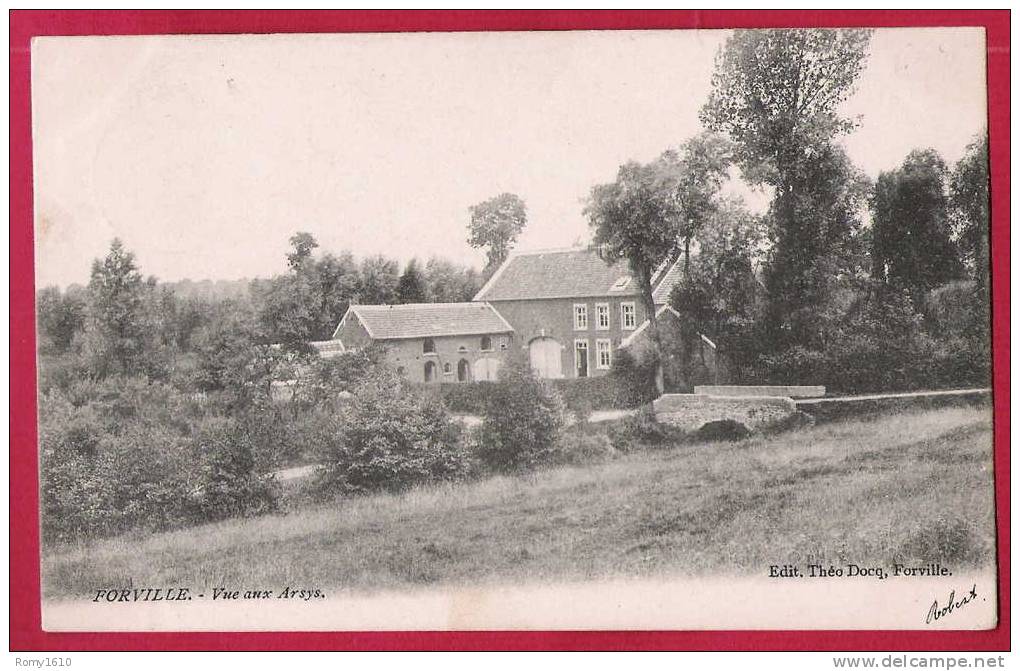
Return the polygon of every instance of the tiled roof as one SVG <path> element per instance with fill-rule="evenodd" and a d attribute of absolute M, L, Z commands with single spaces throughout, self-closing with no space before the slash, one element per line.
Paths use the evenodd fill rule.
<path fill-rule="evenodd" d="M 594 250 L 579 248 L 554 251 L 513 253 L 496 272 L 475 297 L 475 301 L 486 301 L 627 295 L 639 294 L 638 286 L 624 262 L 609 265 L 599 257 Z"/>
<path fill-rule="evenodd" d="M 653 285 L 655 288 L 653 291 L 653 297 L 655 305 L 664 305 L 668 303 L 670 294 L 677 283 L 679 283 L 683 277 L 683 257 L 680 257 L 664 270 L 661 277 L 653 279 Z"/>
<path fill-rule="evenodd" d="M 513 328 L 487 303 L 474 302 L 470 303 L 437 303 L 386 305 L 355 305 L 350 307 L 349 313 L 354 313 L 373 339 L 379 340 L 511 332 Z"/>

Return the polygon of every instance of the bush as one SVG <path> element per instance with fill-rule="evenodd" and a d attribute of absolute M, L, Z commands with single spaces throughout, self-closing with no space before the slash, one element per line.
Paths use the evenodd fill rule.
<path fill-rule="evenodd" d="M 434 398 L 420 394 L 408 384 L 389 371 L 379 370 L 372 373 L 357 386 L 352 397 L 339 411 L 337 430 L 322 456 L 324 465 L 323 482 L 327 489 L 341 493 L 358 493 L 380 490 L 397 491 L 414 485 L 462 478 L 470 466 L 459 424 L 451 420 L 444 406 Z"/>
<path fill-rule="evenodd" d="M 625 419 L 610 430 L 610 437 L 615 448 L 622 452 L 628 452 L 650 448 L 658 449 L 672 447 L 687 441 L 688 437 L 684 431 L 676 427 L 658 422 L 650 407 L 645 407 L 635 414 Z"/>
<path fill-rule="evenodd" d="M 206 457 L 203 469 L 203 479 L 198 498 L 201 518 L 205 521 L 213 521 L 236 516 L 250 516 L 274 511 L 278 508 L 279 488 L 274 476 L 257 468 L 257 454 L 264 448 L 260 443 L 264 429 L 259 424 L 246 421 L 227 420 L 206 430 L 199 440 Z"/>
<path fill-rule="evenodd" d="M 488 396 L 482 425 L 479 432 L 478 456 L 487 467 L 497 472 L 509 472 L 526 470 L 554 461 L 559 436 L 565 422 L 565 407 L 558 393 L 550 384 L 535 377 L 527 364 L 511 363 L 502 368 L 498 381 L 492 384 L 491 392 Z"/>
<path fill-rule="evenodd" d="M 581 425 L 576 425 L 563 434 L 558 443 L 555 461 L 562 464 L 581 465 L 600 463 L 613 458 L 617 452 L 610 437 L 603 432 L 577 428 Z"/>
<path fill-rule="evenodd" d="M 750 436 L 751 432 L 745 425 L 737 421 L 730 419 L 710 421 L 704 425 L 696 432 L 696 436 L 699 440 L 706 441 L 729 441 L 733 442 L 745 439 Z"/>
<path fill-rule="evenodd" d="M 769 435 L 773 435 L 789 431 L 813 427 L 816 421 L 812 415 L 799 410 L 779 420 L 770 423 L 762 428 L 762 433 Z"/>

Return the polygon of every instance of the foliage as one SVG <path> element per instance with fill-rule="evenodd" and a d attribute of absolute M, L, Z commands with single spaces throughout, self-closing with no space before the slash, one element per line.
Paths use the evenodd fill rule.
<path fill-rule="evenodd" d="M 214 394 L 229 408 L 243 409 L 268 400 L 270 384 L 273 376 L 274 354 L 270 347 L 259 342 L 254 325 L 243 317 L 233 314 L 202 328 L 196 336 L 197 363 L 194 378 L 194 384 L 198 390 Z"/>
<path fill-rule="evenodd" d="M 949 219 L 949 201 L 945 186 L 948 173 L 945 163 L 935 150 L 912 150 L 898 170 L 880 173 L 871 202 L 873 218 L 872 276 L 881 281 L 909 288 L 919 297 L 929 290 L 959 277 L 963 273 L 958 253 L 952 240 Z"/>
<path fill-rule="evenodd" d="M 361 276 L 361 289 L 360 302 L 366 304 L 391 304 L 396 302 L 397 288 L 399 281 L 399 272 L 397 262 L 380 255 L 366 257 L 362 260 L 360 268 Z"/>
<path fill-rule="evenodd" d="M 560 437 L 556 448 L 555 463 L 575 465 L 579 466 L 600 463 L 610 460 L 615 457 L 617 452 L 610 437 L 603 431 L 593 429 L 590 425 L 578 424 L 565 430 Z"/>
<path fill-rule="evenodd" d="M 751 434 L 750 430 L 742 423 L 731 419 L 724 419 L 708 422 L 698 429 L 695 435 L 698 440 L 703 441 L 739 441 L 748 438 Z"/>
<path fill-rule="evenodd" d="M 955 166 L 950 177 L 950 201 L 955 219 L 955 235 L 964 258 L 972 270 L 974 278 L 980 287 L 987 289 L 989 268 L 988 257 L 988 241 L 990 229 L 988 132 L 982 132 L 967 146 L 965 154 Z"/>
<path fill-rule="evenodd" d="M 57 287 L 48 287 L 38 291 L 36 303 L 39 338 L 38 347 L 41 354 L 60 354 L 70 351 L 76 335 L 84 330 L 87 296 L 82 287 L 75 285 L 63 292 Z"/>
<path fill-rule="evenodd" d="M 137 268 L 133 253 L 126 251 L 119 239 L 114 239 L 107 256 L 101 261 L 97 259 L 93 263 L 85 313 L 85 327 L 83 345 L 83 354 L 92 374 L 98 377 L 142 371 L 151 375 L 158 375 L 159 371 L 154 367 L 159 364 L 150 314 L 147 310 L 147 293 L 153 289 L 153 283 L 146 282 Z"/>
<path fill-rule="evenodd" d="M 487 399 L 483 422 L 479 434 L 478 456 L 487 467 L 497 472 L 509 472 L 530 470 L 540 465 L 554 461 L 559 436 L 565 421 L 565 407 L 559 395 L 546 381 L 536 378 L 528 365 L 515 361 L 503 367 Z"/>
<path fill-rule="evenodd" d="M 226 421 L 214 424 L 201 433 L 198 439 L 199 447 L 204 454 L 201 483 L 198 496 L 198 505 L 203 520 L 212 521 L 231 517 L 256 515 L 276 511 L 278 504 L 278 486 L 274 476 L 257 467 L 257 457 L 265 451 L 266 443 L 264 436 L 268 424 L 241 419 Z M 250 420 L 258 417 L 245 418 Z"/>
<path fill-rule="evenodd" d="M 701 111 L 701 118 L 708 128 L 728 134 L 735 143 L 735 155 L 745 177 L 754 184 L 767 183 L 786 193 L 793 187 L 790 170 L 797 162 L 809 157 L 809 150 L 853 129 L 856 121 L 839 116 L 840 107 L 854 91 L 855 83 L 865 65 L 870 38 L 869 30 L 785 29 L 781 30 L 736 30 L 716 58 L 711 95 Z"/>
<path fill-rule="evenodd" d="M 766 348 L 780 350 L 795 344 L 812 345 L 816 314 L 828 311 L 828 303 L 843 275 L 852 272 L 861 259 L 858 202 L 863 196 L 863 179 L 832 140 L 854 128 L 854 120 L 839 115 L 840 106 L 854 90 L 854 85 L 865 64 L 871 33 L 866 30 L 788 29 L 784 30 L 736 30 L 717 57 L 710 96 L 700 115 L 710 129 L 728 134 L 735 144 L 735 157 L 747 182 L 769 185 L 775 189 L 769 213 L 773 248 L 766 275 L 769 301 L 765 327 Z"/>
<path fill-rule="evenodd" d="M 457 479 L 465 473 L 469 466 L 468 456 L 463 444 L 460 425 L 450 419 L 446 410 L 440 402 L 418 393 L 407 383 L 388 371 L 377 370 L 358 385 L 349 401 L 340 408 L 337 421 L 339 428 L 321 458 L 324 465 L 324 481 L 327 488 L 340 493 L 360 493 L 379 490 L 393 491 L 431 482 Z"/>
<path fill-rule="evenodd" d="M 455 264 L 440 258 L 431 257 L 425 265 L 424 274 L 428 290 L 428 301 L 437 303 L 470 301 L 481 287 L 481 277 L 473 268 L 469 268 Z"/>
<path fill-rule="evenodd" d="M 527 222 L 527 215 L 525 203 L 518 195 L 510 193 L 504 193 L 470 207 L 470 216 L 468 244 L 475 248 L 486 248 L 486 268 L 490 272 L 500 265 L 506 258 L 515 241 Z"/>
<path fill-rule="evenodd" d="M 397 287 L 397 301 L 402 304 L 411 303 L 422 303 L 426 301 L 427 286 L 424 277 L 418 268 L 417 259 L 412 259 L 407 265 L 403 274 L 400 276 Z"/>

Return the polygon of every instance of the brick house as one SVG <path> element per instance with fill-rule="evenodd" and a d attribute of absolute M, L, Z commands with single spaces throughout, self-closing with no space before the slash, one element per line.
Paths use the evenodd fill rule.
<path fill-rule="evenodd" d="M 459 382 L 495 379 L 505 353 L 513 344 L 513 329 L 490 304 L 481 302 L 388 305 L 351 305 L 333 333 L 333 340 L 312 344 L 326 357 L 351 349 L 359 349 L 371 343 L 381 343 L 386 349 L 386 361 L 401 375 L 414 383 Z"/>
<path fill-rule="evenodd" d="M 393 305 L 351 305 L 329 341 L 312 343 L 324 358 L 374 343 L 384 344 L 388 363 L 407 380 L 424 383 L 493 380 L 508 354 L 523 353 L 539 376 L 549 378 L 578 378 L 603 376 L 611 370 L 614 356 L 622 346 L 637 349 L 647 335 L 647 311 L 637 282 L 624 263 L 608 264 L 589 247 L 561 250 L 512 253 L 469 303 L 436 303 Z M 676 332 L 680 317 L 668 304 L 669 293 L 682 274 L 677 261 L 665 265 L 653 276 L 653 296 L 660 325 L 665 333 Z"/>
<path fill-rule="evenodd" d="M 473 300 L 490 305 L 512 326 L 517 346 L 526 351 L 532 367 L 540 376 L 550 378 L 572 378 L 602 376 L 610 371 L 615 352 L 641 339 L 647 324 L 647 312 L 638 283 L 624 263 L 608 264 L 592 248 L 512 253 L 476 295 Z M 679 261 L 663 267 L 653 278 L 653 293 L 657 316 L 665 327 L 676 326 L 679 315 L 667 305 L 670 291 L 680 276 Z"/>

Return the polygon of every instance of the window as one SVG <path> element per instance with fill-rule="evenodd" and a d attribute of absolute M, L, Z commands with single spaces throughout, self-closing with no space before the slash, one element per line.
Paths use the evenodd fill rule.
<path fill-rule="evenodd" d="M 405 370 L 403 366 L 398 366 L 396 371 L 398 376 L 401 377 L 405 377 Z"/>
<path fill-rule="evenodd" d="M 499 343 L 500 350 L 505 350 L 509 348 L 510 343 L 510 339 L 506 336 L 502 336 L 500 339 L 500 345 Z"/>
<path fill-rule="evenodd" d="M 575 330 L 587 330 L 588 326 L 588 312 L 586 304 L 574 304 L 574 326 Z"/>
<path fill-rule="evenodd" d="M 596 330 L 608 330 L 610 327 L 610 308 L 608 303 L 598 303 L 596 306 Z"/>
<path fill-rule="evenodd" d="M 443 367 L 443 373 L 447 375 L 452 374 L 452 367 L 450 363 L 445 363 Z"/>
<path fill-rule="evenodd" d="M 627 288 L 630 282 L 630 277 L 621 277 L 611 287 L 610 291 L 622 291 Z"/>
<path fill-rule="evenodd" d="M 481 337 L 481 345 L 480 349 L 483 351 L 492 351 L 492 340 L 490 336 L 486 335 Z"/>
<path fill-rule="evenodd" d="M 428 337 L 423 340 L 422 350 L 423 354 L 435 354 L 436 350 L 435 347 L 435 343 L 433 339 Z"/>
<path fill-rule="evenodd" d="M 465 345 L 460 345 L 457 351 L 461 353 L 465 353 L 469 350 L 468 349 Z"/>
<path fill-rule="evenodd" d="M 588 340 L 575 340 L 575 373 L 576 377 L 581 378 L 588 377 L 589 372 L 588 351 Z"/>
<path fill-rule="evenodd" d="M 427 361 L 424 366 L 424 381 L 427 383 L 434 382 L 436 375 L 436 367 L 435 362 L 431 361 Z"/>
<path fill-rule="evenodd" d="M 458 362 L 457 371 L 457 378 L 458 382 L 466 382 L 470 380 L 470 366 L 467 360 L 462 359 Z"/>
<path fill-rule="evenodd" d="M 621 320 L 622 328 L 628 330 L 632 330 L 636 328 L 636 307 L 634 302 L 625 302 L 621 304 Z"/>
<path fill-rule="evenodd" d="M 612 364 L 611 347 L 611 341 L 608 339 L 598 339 L 596 342 L 596 368 L 605 370 L 610 369 Z"/>

